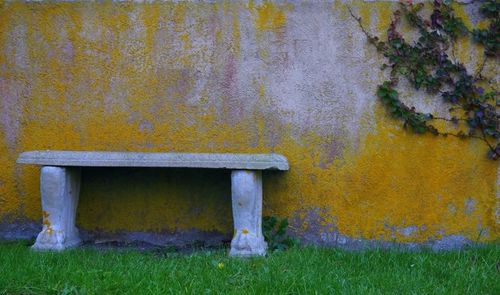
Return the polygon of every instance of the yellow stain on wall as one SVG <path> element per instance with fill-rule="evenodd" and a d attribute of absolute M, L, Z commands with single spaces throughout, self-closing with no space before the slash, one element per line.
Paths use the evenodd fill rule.
<path fill-rule="evenodd" d="M 261 31 L 272 30 L 284 27 L 286 23 L 286 15 L 284 10 L 273 3 L 269 1 L 265 1 L 262 5 L 255 7 L 256 13 L 256 18 L 255 22 L 257 31 Z"/>
<path fill-rule="evenodd" d="M 16 176 L 14 164 L 14 159 L 8 156 L 10 154 L 6 146 L 3 141 L 3 133 L 0 133 L 2 137 L 2 142 L 0 145 L 0 160 L 3 165 L 5 165 L 0 171 L 0 206 L 2 215 L 6 215 L 19 214 L 20 209 L 21 205 L 21 199 L 17 196 L 16 181 Z"/>
<path fill-rule="evenodd" d="M 185 2 L 181 2 L 176 5 L 173 6 L 173 10 L 174 14 L 172 19 L 175 24 L 175 30 L 179 32 L 183 32 L 183 25 L 185 22 L 187 7 L 188 4 Z"/>
<path fill-rule="evenodd" d="M 20 110 L 12 110 L 9 116 L 23 122 L 15 142 L 6 142 L 5 126 L 0 127 L 0 217 L 11 215 L 37 220 L 41 217 L 38 168 L 15 165 L 18 152 L 41 149 L 266 153 L 271 151 L 284 154 L 290 160 L 291 170 L 285 173 L 264 173 L 264 212 L 301 219 L 303 231 L 325 231 L 336 230 L 351 237 L 404 241 L 424 241 L 458 233 L 474 240 L 486 228 L 482 240 L 497 240 L 499 229 L 492 212 L 496 205 L 497 163 L 484 159 L 484 147 L 478 142 L 409 134 L 387 116 L 378 105 L 375 110 L 375 127 L 360 140 L 359 148 L 355 149 L 341 136 L 324 137 L 312 132 L 296 133 L 292 125 L 283 123 L 275 116 L 255 108 L 235 122 L 227 122 L 217 105 L 221 98 L 213 95 L 206 85 L 199 105 L 185 100 L 196 87 L 197 64 L 193 60 L 210 61 L 214 74 L 221 74 L 224 64 L 197 47 L 195 40 L 210 29 L 222 60 L 235 52 L 240 53 L 241 15 L 256 13 L 255 24 L 257 32 L 282 28 L 287 20 L 284 10 L 270 2 L 241 12 L 242 6 L 229 6 L 230 21 L 223 25 L 212 18 L 219 10 L 207 6 L 208 13 L 190 11 L 187 3 L 169 4 L 168 9 L 161 5 L 83 4 L 13 4 L 0 7 L 0 78 L 25 79 L 6 51 L 6 35 L 12 30 L 13 18 L 3 16 L 10 15 L 27 22 L 29 30 L 25 41 L 28 53 L 31 92 L 27 105 Z M 90 230 L 168 231 L 195 229 L 210 231 L 232 232 L 228 171 L 107 169 L 85 169 L 77 225 Z M 260 105 L 273 102 L 266 89 L 267 81 L 256 81 L 253 86 Z M 378 12 L 378 19 L 369 18 L 374 14 L 365 10 L 365 19 L 379 30 L 387 24 L 387 12 Z M 279 135 L 279 144 L 271 144 L 270 135 Z M 195 23 L 195 31 L 189 29 L 188 20 Z M 227 43 L 232 44 L 233 52 L 226 53 Z M 382 11 L 387 4 L 377 4 L 377 9 Z M 131 15 L 138 15 L 137 22 L 131 21 Z M 333 151 L 335 143 L 342 146 Z"/>
<path fill-rule="evenodd" d="M 237 55 L 239 55 L 241 50 L 241 37 L 239 20 L 240 16 L 239 15 L 239 11 L 238 7 L 234 6 L 233 5 L 233 9 L 232 14 L 233 12 L 232 36 L 233 40 L 232 45 L 232 52 L 233 52 Z"/>

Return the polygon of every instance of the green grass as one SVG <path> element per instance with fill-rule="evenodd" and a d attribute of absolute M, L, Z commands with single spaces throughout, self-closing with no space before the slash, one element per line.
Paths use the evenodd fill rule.
<path fill-rule="evenodd" d="M 393 250 L 370 250 L 359 252 L 349 252 L 340 250 L 309 247 L 271 254 L 265 258 L 237 259 L 228 257 L 224 250 L 196 252 L 192 254 L 181 254 L 153 251 L 146 252 L 118 249 L 108 250 L 78 249 L 57 253 L 31 251 L 26 242 L 0 243 L 0 294 L 169 294 L 173 293 L 206 294 L 388 294 L 500 294 L 500 275 L 499 270 L 500 248 L 498 244 L 480 248 L 459 251 L 434 253 L 430 251 L 412 252 Z"/>

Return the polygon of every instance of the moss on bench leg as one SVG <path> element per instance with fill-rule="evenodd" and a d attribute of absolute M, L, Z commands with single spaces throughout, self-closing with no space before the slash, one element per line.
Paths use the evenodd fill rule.
<path fill-rule="evenodd" d="M 243 170 L 233 170 L 231 176 L 232 198 L 232 203 L 235 235 L 232 240 L 230 254 L 232 256 L 248 256 L 265 255 L 267 246 L 262 233 L 262 175 L 261 171 Z"/>
<path fill-rule="evenodd" d="M 36 250 L 55 250 L 59 251 L 82 244 L 78 231 L 75 225 L 76 211 L 79 196 L 81 172 L 79 168 L 71 168 L 47 166 L 43 166 L 41 169 L 40 183 L 41 187 L 41 196 L 43 215 L 43 227 L 37 238 L 35 243 L 32 248 Z"/>

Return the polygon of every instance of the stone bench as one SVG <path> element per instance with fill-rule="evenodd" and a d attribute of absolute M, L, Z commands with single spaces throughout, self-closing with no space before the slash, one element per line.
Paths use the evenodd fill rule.
<path fill-rule="evenodd" d="M 283 156 L 276 154 L 220 154 L 198 153 L 151 153 L 117 152 L 50 151 L 31 151 L 22 153 L 16 163 L 25 164 L 32 164 L 41 166 L 40 184 L 43 215 L 43 227 L 37 238 L 33 248 L 43 250 L 61 250 L 79 245 L 81 242 L 75 220 L 80 188 L 81 167 L 160 167 L 231 169 L 231 184 L 232 204 L 235 233 L 231 243 L 230 256 L 242 256 L 265 255 L 267 245 L 262 234 L 261 224 L 262 216 L 262 175 L 261 170 L 289 170 L 288 160 Z"/>

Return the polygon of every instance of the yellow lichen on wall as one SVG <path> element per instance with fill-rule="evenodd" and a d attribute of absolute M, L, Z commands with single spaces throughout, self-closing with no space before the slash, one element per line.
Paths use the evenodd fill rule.
<path fill-rule="evenodd" d="M 14 159 L 8 157 L 9 153 L 5 145 L 2 143 L 0 146 L 0 160 L 4 167 L 0 171 L 0 206 L 2 215 L 7 215 L 18 214 L 20 210 L 21 204 L 21 199 L 17 195 L 17 191 L 15 183 L 15 178 Z M 0 135 L 4 135 L 1 132 Z"/>
<path fill-rule="evenodd" d="M 498 226 L 491 212 L 495 206 L 497 163 L 484 159 L 484 148 L 480 142 L 412 135 L 400 129 L 399 122 L 392 121 L 378 104 L 374 104 L 373 121 L 369 126 L 359 126 L 361 137 L 355 140 L 342 133 L 327 136 L 285 120 L 294 114 L 267 111 L 263 106 L 275 106 L 277 99 L 272 94 L 273 81 L 265 75 L 270 66 L 288 66 L 272 64 L 275 43 L 302 42 L 298 39 L 285 40 L 284 34 L 293 6 L 280 6 L 266 1 L 261 5 L 186 3 L 147 4 L 99 3 L 13 3 L 0 8 L 0 87 L 19 87 L 8 95 L 17 107 L 8 106 L 5 98 L 0 109 L 9 122 L 21 122 L 16 130 L 2 124 L 0 131 L 0 217 L 13 215 L 34 220 L 41 220 L 38 168 L 15 165 L 15 158 L 20 151 L 41 149 L 264 153 L 275 152 L 283 154 L 290 160 L 291 170 L 285 173 L 264 172 L 264 212 L 302 220 L 301 231 L 327 232 L 335 230 L 350 237 L 404 241 L 424 241 L 458 233 L 474 240 L 485 229 L 481 240 L 498 239 Z M 79 226 L 87 230 L 168 231 L 198 229 L 206 231 L 232 232 L 229 172 L 167 169 L 84 169 L 82 191 L 77 220 Z M 366 22 L 381 34 L 388 23 L 389 11 L 393 4 L 355 4 Z M 9 49 L 13 42 L 5 36 L 26 26 L 26 35 L 18 36 L 27 49 L 26 54 L 17 58 Z M 250 82 L 244 80 L 242 65 L 258 69 Z M 258 61 L 266 64 L 261 67 L 242 59 L 265 51 Z M 25 88 L 30 90 L 20 98 L 15 95 Z M 256 38 L 254 49 L 245 38 Z M 25 70 L 16 61 L 24 61 L 30 66 Z M 377 53 L 368 50 L 364 54 L 373 56 Z M 291 50 L 284 56 L 293 58 Z M 243 101 L 255 97 L 254 103 Z"/>
<path fill-rule="evenodd" d="M 407 241 L 424 241 L 452 234 L 460 234 L 471 237 L 477 237 L 483 228 L 489 228 L 493 230 L 486 239 L 494 239 L 498 235 L 496 222 L 487 208 L 495 208 L 495 189 L 491 184 L 495 182 L 497 163 L 487 160 L 481 152 L 481 146 L 476 143 L 451 139 L 437 139 L 432 136 L 419 136 L 403 132 L 384 114 L 385 110 L 377 109 L 377 130 L 363 140 L 362 148 L 359 154 L 349 155 L 338 164 L 333 164 L 326 169 L 319 166 L 317 157 L 308 157 L 297 163 L 294 159 L 300 158 L 299 154 L 311 154 L 310 150 L 293 153 L 289 151 L 292 167 L 300 167 L 300 172 L 291 171 L 287 176 L 287 181 L 301 184 L 286 194 L 297 196 L 296 199 L 270 204 L 269 207 L 276 208 L 283 216 L 290 216 L 297 210 L 296 203 L 305 208 L 326 208 L 322 218 L 327 222 L 334 224 L 335 228 L 348 236 L 375 239 Z M 416 226 L 417 230 L 410 236 L 406 236 L 401 233 L 402 228 Z M 481 180 L 471 185 L 470 179 L 476 177 Z M 316 145 L 319 139 L 310 139 L 309 144 Z M 300 180 L 304 175 L 311 176 L 306 180 Z"/>
<path fill-rule="evenodd" d="M 255 21 L 257 30 L 261 31 L 277 29 L 283 27 L 286 23 L 286 15 L 284 11 L 271 2 L 265 1 L 262 5 L 255 7 L 256 12 L 257 16 Z"/>

